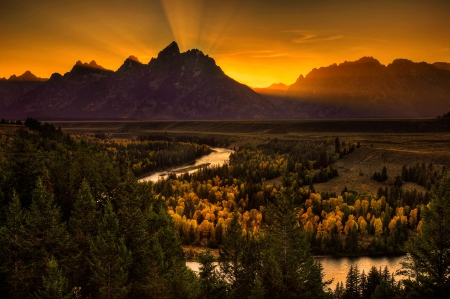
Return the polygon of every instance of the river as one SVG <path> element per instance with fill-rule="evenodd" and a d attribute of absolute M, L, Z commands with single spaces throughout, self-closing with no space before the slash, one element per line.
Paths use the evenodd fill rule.
<path fill-rule="evenodd" d="M 366 275 L 367 275 L 373 265 L 378 269 L 383 269 L 386 265 L 391 273 L 394 273 L 401 268 L 401 263 L 404 257 L 400 256 L 398 257 L 365 257 L 349 258 L 345 257 L 341 258 L 327 257 L 316 257 L 315 259 L 321 262 L 323 269 L 323 273 L 325 274 L 324 281 L 334 279 L 330 286 L 333 291 L 338 282 L 343 282 L 345 287 L 346 276 L 351 265 L 357 265 L 360 272 L 364 271 Z M 199 263 L 194 261 L 189 261 L 185 264 L 191 269 L 198 272 L 199 268 Z M 396 280 L 402 279 L 403 277 L 395 276 Z"/>
<path fill-rule="evenodd" d="M 366 274 L 367 274 L 372 266 L 374 266 L 378 269 L 388 266 L 389 271 L 392 273 L 401 268 L 401 262 L 403 261 L 403 257 L 366 257 L 350 258 L 316 257 L 316 259 L 322 263 L 325 275 L 324 280 L 334 279 L 330 286 L 333 290 L 338 282 L 344 282 L 345 285 L 346 276 L 351 265 L 356 265 L 357 264 L 360 271 L 364 270 Z M 221 148 L 211 148 L 215 151 L 195 160 L 195 164 L 192 164 L 158 172 L 143 178 L 139 181 L 151 181 L 155 182 L 162 177 L 167 178 L 170 172 L 179 172 L 180 174 L 186 172 L 179 170 L 191 166 L 195 166 L 209 163 L 212 165 L 223 165 L 229 158 L 229 156 L 233 151 L 229 149 Z M 198 272 L 199 263 L 190 260 L 186 265 L 193 270 Z M 193 173 L 197 170 L 195 169 L 187 171 Z M 400 276 L 395 279 L 401 278 Z"/>
<path fill-rule="evenodd" d="M 195 160 L 195 163 L 183 166 L 168 169 L 163 171 L 157 172 L 145 177 L 138 180 L 142 182 L 148 181 L 157 182 L 161 178 L 168 178 L 169 173 L 173 172 L 181 174 L 187 172 L 192 173 L 198 170 L 196 169 L 192 169 L 188 171 L 181 171 L 187 167 L 198 166 L 204 164 L 217 165 L 221 166 L 228 161 L 230 154 L 234 151 L 229 149 L 223 148 L 212 148 L 213 152 L 207 155 L 201 157 Z"/>

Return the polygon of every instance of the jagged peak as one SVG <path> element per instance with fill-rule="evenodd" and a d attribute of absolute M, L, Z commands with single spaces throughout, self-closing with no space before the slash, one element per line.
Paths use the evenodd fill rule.
<path fill-rule="evenodd" d="M 130 55 L 119 68 L 117 71 L 118 73 L 126 72 L 131 69 L 137 66 L 141 66 L 143 65 L 136 56 Z"/>
<path fill-rule="evenodd" d="M 364 65 L 370 64 L 377 65 L 381 65 L 381 63 L 376 59 L 371 56 L 365 56 L 355 61 L 346 61 L 338 65 L 338 66 L 355 65 L 361 65 L 366 64 Z M 333 64 L 333 66 L 336 66 L 336 64 Z"/>
<path fill-rule="evenodd" d="M 46 81 L 47 79 L 40 78 L 34 75 L 31 71 L 27 70 L 22 75 L 18 76 L 14 75 L 10 76 L 9 81 Z"/>
<path fill-rule="evenodd" d="M 75 64 L 75 66 L 79 66 L 91 68 L 103 70 L 106 70 L 107 72 L 107 69 L 96 63 L 95 60 L 93 60 L 89 63 L 85 62 L 83 63 L 82 61 L 78 60 Z"/>
<path fill-rule="evenodd" d="M 170 44 L 160 52 L 159 51 L 158 58 L 158 59 L 163 58 L 163 59 L 168 58 L 172 58 L 176 56 L 180 55 L 180 51 L 178 46 L 176 42 L 174 41 Z"/>
<path fill-rule="evenodd" d="M 133 56 L 135 55 L 130 55 L 128 58 L 128 59 L 136 62 L 141 63 L 138 58 L 139 57 Z"/>

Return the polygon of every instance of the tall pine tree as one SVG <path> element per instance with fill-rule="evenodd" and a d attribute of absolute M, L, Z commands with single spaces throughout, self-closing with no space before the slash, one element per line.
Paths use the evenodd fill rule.
<path fill-rule="evenodd" d="M 409 279 L 404 281 L 406 292 L 410 297 L 433 298 L 450 298 L 450 195 L 450 175 L 446 174 L 438 184 L 432 188 L 431 195 L 431 200 L 428 206 L 424 207 L 422 211 L 423 223 L 418 234 L 411 238 L 407 248 L 408 254 L 403 265 L 404 274 L 416 279 Z"/>
<path fill-rule="evenodd" d="M 298 220 L 299 209 L 292 204 L 290 191 L 283 190 L 273 204 L 268 204 L 266 215 L 268 222 L 267 233 L 265 245 L 264 262 L 263 269 L 264 273 L 263 279 L 267 298 L 319 298 L 328 297 L 324 290 L 328 283 L 324 283 L 322 269 L 321 265 L 313 260 L 308 244 Z"/>
<path fill-rule="evenodd" d="M 93 290 L 90 285 L 90 278 L 91 274 L 89 261 L 91 240 L 92 240 L 96 237 L 98 228 L 98 214 L 96 208 L 96 203 L 93 197 L 92 197 L 89 185 L 86 180 L 83 180 L 77 196 L 69 222 L 69 230 L 71 237 L 71 242 L 69 266 L 68 268 L 70 273 L 69 277 L 72 284 L 80 289 L 80 293 L 84 296 L 88 296 Z"/>
<path fill-rule="evenodd" d="M 66 252 L 68 244 L 68 235 L 66 225 L 60 221 L 62 216 L 58 207 L 55 205 L 49 182 L 46 179 L 45 184 L 39 178 L 36 187 L 33 191 L 33 196 L 30 209 L 26 216 L 26 225 L 28 236 L 28 241 L 31 242 L 30 254 L 31 258 L 30 263 L 28 266 L 30 278 L 29 285 L 30 287 L 29 292 L 34 294 L 36 286 L 41 285 L 41 278 L 45 275 L 48 261 L 52 256 L 62 265 L 66 265 L 67 259 Z"/>
<path fill-rule="evenodd" d="M 128 292 L 127 283 L 128 270 L 132 256 L 125 246 L 124 238 L 119 234 L 119 223 L 110 201 L 108 200 L 104 208 L 104 214 L 99 224 L 97 237 L 91 241 L 90 245 L 91 277 L 91 281 L 99 292 L 93 296 L 103 299 L 115 299 L 126 298 Z"/>
<path fill-rule="evenodd" d="M 1 293 L 7 298 L 16 298 L 25 297 L 26 293 L 25 283 L 29 278 L 29 271 L 27 266 L 31 264 L 30 257 L 31 243 L 27 238 L 27 231 L 25 225 L 25 214 L 20 202 L 18 195 L 14 193 L 12 200 L 9 205 L 6 217 L 6 222 L 4 226 L 0 228 L 0 269 L 1 275 L 4 281 L 2 286 Z"/>

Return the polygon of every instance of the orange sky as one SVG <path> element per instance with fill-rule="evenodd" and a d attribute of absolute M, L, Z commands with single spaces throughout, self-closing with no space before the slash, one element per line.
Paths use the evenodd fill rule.
<path fill-rule="evenodd" d="M 292 84 L 300 74 L 306 75 L 312 68 L 359 59 L 363 56 L 373 56 L 386 65 L 396 58 L 404 58 L 432 63 L 438 61 L 450 62 L 450 0 L 403 0 L 399 1 L 383 0 L 244 0 L 142 0 L 136 1 L 114 0 L 101 0 L 53 1 L 0 0 L 0 77 L 8 77 L 13 74 L 20 75 L 28 69 L 39 77 L 48 77 L 55 72 L 63 74 L 71 69 L 77 60 L 90 62 L 94 60 L 105 68 L 117 70 L 129 55 L 134 55 L 146 64 L 174 39 L 182 51 L 197 48 L 215 59 L 217 64 L 232 78 L 254 87 L 264 87 L 274 83 Z"/>

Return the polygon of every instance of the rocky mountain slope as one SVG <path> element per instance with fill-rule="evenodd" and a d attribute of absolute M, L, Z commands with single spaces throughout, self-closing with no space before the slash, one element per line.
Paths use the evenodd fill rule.
<path fill-rule="evenodd" d="M 375 59 L 371 57 L 364 57 L 357 61 L 350 62 L 314 69 L 304 77 L 300 76 L 295 83 L 290 86 L 284 100 L 281 104 L 287 113 L 295 117 L 405 117 L 434 116 L 441 115 L 443 111 L 450 111 L 450 71 L 424 62 L 417 63 L 404 59 L 397 59 L 387 66 L 382 65 Z"/>
<path fill-rule="evenodd" d="M 48 79 L 39 78 L 37 77 L 29 71 L 26 71 L 25 73 L 19 76 L 13 75 L 8 79 L 4 78 L 0 78 L 0 111 L 5 109 L 5 108 L 13 103 L 15 99 L 25 94 L 33 89 Z"/>
<path fill-rule="evenodd" d="M 224 74 L 222 70 L 216 65 L 214 60 L 198 50 L 191 50 L 181 54 L 177 45 L 174 41 L 147 64 L 142 64 L 134 57 L 129 57 L 115 73 L 98 66 L 95 62 L 85 63 L 77 62 L 70 72 L 63 75 L 53 74 L 49 80 L 17 99 L 8 109 L 8 114 L 18 117 L 31 116 L 39 118 L 79 118 L 102 119 L 109 118 L 128 119 L 231 119 L 274 118 L 284 116 L 271 103 L 245 85 L 239 83 Z"/>
<path fill-rule="evenodd" d="M 398 59 L 386 66 L 371 57 L 365 57 L 353 62 L 347 62 L 314 69 L 304 77 L 300 76 L 293 85 L 274 84 L 266 88 L 250 88 L 225 75 L 212 58 L 195 49 L 182 53 L 174 41 L 147 64 L 141 63 L 135 56 L 130 56 L 117 71 L 107 70 L 93 61 L 89 63 L 77 62 L 70 71 L 63 75 L 56 73 L 48 80 L 38 78 L 28 71 L 20 76 L 0 79 L 0 118 L 17 119 L 29 116 L 42 119 L 139 119 L 143 120 L 238 119 L 360 117 L 409 117 L 438 116 L 450 110 L 450 64 L 442 62 L 431 64 L 423 62 L 417 63 L 404 59 Z"/>

